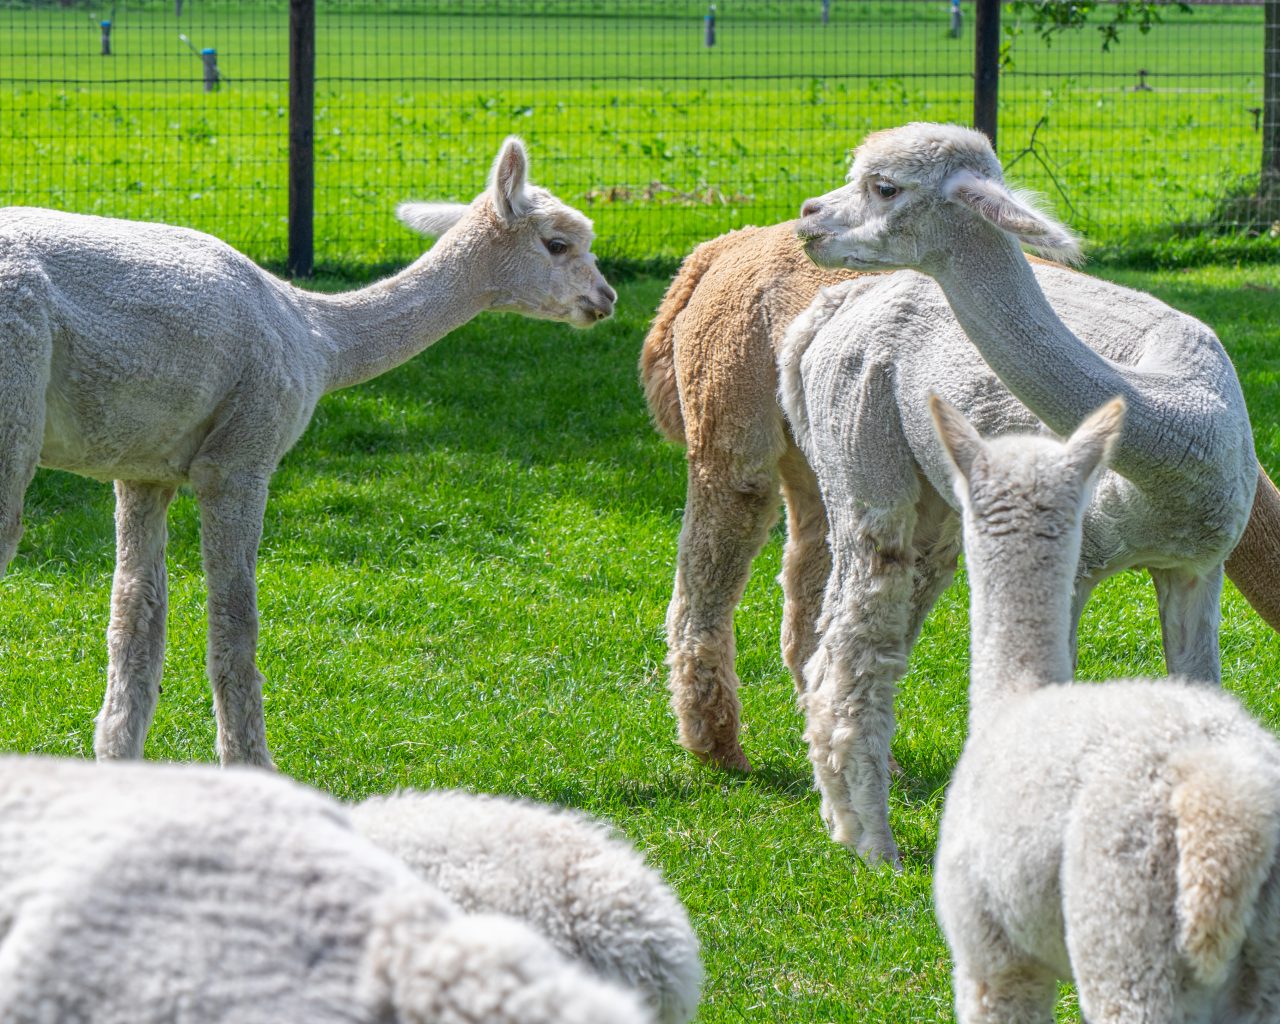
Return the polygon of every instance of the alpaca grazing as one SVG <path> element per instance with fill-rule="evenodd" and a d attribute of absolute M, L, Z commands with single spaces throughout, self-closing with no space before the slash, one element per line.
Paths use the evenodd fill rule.
<path fill-rule="evenodd" d="M 789 329 L 779 357 L 780 395 L 795 435 L 819 479 L 834 563 L 824 596 L 818 646 L 805 668 L 806 735 L 826 820 L 835 839 L 869 860 L 899 859 L 886 812 L 894 692 L 924 617 L 953 575 L 959 549 L 958 523 L 944 454 L 932 429 L 926 396 L 934 391 L 962 409 L 987 435 L 1049 428 L 1066 435 L 1108 397 L 1123 396 L 1129 411 L 1114 457 L 1085 514 L 1083 541 L 1068 626 L 1072 641 L 1083 604 L 1098 581 L 1125 568 L 1146 567 L 1156 584 L 1166 662 L 1173 673 L 1215 684 L 1219 678 L 1218 627 L 1223 565 L 1245 530 L 1259 472 L 1243 397 L 1230 359 L 1208 327 L 1145 295 L 1056 267 L 1028 265 L 1018 241 L 1060 258 L 1076 254 L 1074 237 L 1006 187 L 986 137 L 965 128 L 919 124 L 870 136 L 857 151 L 846 187 L 805 203 L 797 231 L 817 263 L 871 269 L 917 266 L 927 272 L 869 276 L 827 289 Z"/>
<path fill-rule="evenodd" d="M 0 1019 L 9 1024 L 441 1024 L 640 1024 L 653 1019 L 633 995 L 565 959 L 525 924 L 496 914 L 466 914 L 398 859 L 354 832 L 341 805 L 318 792 L 258 770 L 9 757 L 0 759 Z"/>
<path fill-rule="evenodd" d="M 767 227 L 741 229 L 699 245 L 684 262 L 668 290 L 643 345 L 640 367 L 646 398 L 657 426 L 670 440 L 687 445 L 687 494 L 667 626 L 669 681 L 682 744 L 704 760 L 743 771 L 750 765 L 739 741 L 738 679 L 734 667 L 733 614 L 777 511 L 779 482 L 786 506 L 787 532 L 780 583 L 784 594 L 781 652 L 799 691 L 803 688 L 803 666 L 817 643 L 815 627 L 830 566 L 826 537 L 828 525 L 814 472 L 786 426 L 777 394 L 776 353 L 788 325 L 825 286 L 852 279 L 857 272 L 819 269 L 803 253 L 792 222 Z M 1268 624 L 1280 627 L 1280 493 L 1259 466 L 1255 503 L 1246 531 L 1226 563 L 1226 573 Z M 953 318 L 949 309 L 935 292 L 928 317 Z M 1109 303 L 1128 293 L 1102 285 Z M 902 330 L 918 321 L 903 319 Z"/>
<path fill-rule="evenodd" d="M 957 1019 L 963 1024 L 1052 1024 L 1058 979 L 1075 977 L 1083 1018 L 1095 1024 L 1271 1024 L 1280 1005 L 1280 744 L 1228 695 L 1203 685 L 1169 680 L 1072 684 L 1071 620 L 1088 494 L 1109 449 L 1118 450 L 1124 403 L 1116 399 L 1087 419 L 1065 443 L 1039 436 L 1007 436 L 986 443 L 953 406 L 934 401 L 936 428 L 954 466 L 971 594 L 970 734 L 947 793 L 936 858 L 935 895 L 938 916 L 953 954 Z"/>
<path fill-rule="evenodd" d="M 38 464 L 116 483 L 117 561 L 112 590 L 107 689 L 94 740 L 98 758 L 140 758 L 160 689 L 167 599 L 164 555 L 166 510 L 178 485 L 189 482 L 199 502 L 208 597 L 208 673 L 212 686 L 221 761 L 270 765 L 255 649 L 258 628 L 255 569 L 269 482 L 276 465 L 304 430 L 321 395 L 388 372 L 483 310 L 506 310 L 586 327 L 611 314 L 616 296 L 595 267 L 590 221 L 527 181 L 527 158 L 520 140 L 509 138 L 494 161 L 489 188 L 470 204 L 403 204 L 397 214 L 410 226 L 441 237 L 430 251 L 397 276 L 346 295 L 319 295 L 296 290 L 214 238 L 186 229 L 19 208 L 0 211 L 0 377 L 5 401 L 0 423 L 0 574 L 9 565 L 19 540 L 22 498 Z"/>
<path fill-rule="evenodd" d="M 607 981 L 639 993 L 660 1024 L 686 1024 L 697 1010 L 701 980 L 699 945 L 682 905 L 663 880 L 628 843 L 600 823 L 570 811 L 512 799 L 451 791 L 406 792 L 370 798 L 349 808 L 353 826 L 374 843 L 393 854 L 468 913 L 498 913 L 516 918 L 550 941 L 557 951 Z"/>

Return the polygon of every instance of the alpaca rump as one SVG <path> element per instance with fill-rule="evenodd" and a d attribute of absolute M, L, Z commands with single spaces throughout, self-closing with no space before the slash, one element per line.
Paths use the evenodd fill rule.
<path fill-rule="evenodd" d="M 117 558 L 112 591 L 106 694 L 95 733 L 95 753 L 101 759 L 140 758 L 160 692 L 167 604 L 166 513 L 177 487 L 189 482 L 200 506 L 203 563 L 209 592 L 208 665 L 222 762 L 270 765 L 256 652 L 258 629 L 255 571 L 270 478 L 281 458 L 302 435 L 321 396 L 390 371 L 484 310 L 505 311 L 587 327 L 612 314 L 616 296 L 596 268 L 591 221 L 529 181 L 527 156 L 519 139 L 509 138 L 495 157 L 488 187 L 470 204 L 401 204 L 402 220 L 439 236 L 435 246 L 402 272 L 368 287 L 340 295 L 311 294 L 278 280 L 217 239 L 192 230 L 34 209 L 0 209 L 0 575 L 6 570 L 19 544 L 23 495 L 38 465 L 115 482 Z"/>
<path fill-rule="evenodd" d="M 935 896 L 938 917 L 954 957 L 957 1018 L 963 1024 L 1001 1021 L 1037 1024 L 1052 1022 L 1058 979 L 1074 978 L 1084 1018 L 1092 1023 L 1261 1024 L 1274 1021 L 1280 1005 L 1280 744 L 1230 696 L 1203 684 L 1172 680 L 1071 684 L 1069 630 L 1074 572 L 1090 490 L 1120 431 L 1121 403 L 1102 408 L 1065 441 L 1023 435 L 984 442 L 957 410 L 935 399 L 936 428 L 953 463 L 971 588 L 972 657 L 969 736 L 947 792 L 936 857 Z"/>
<path fill-rule="evenodd" d="M 13 757 L 0 759 L 0 1013 L 6 1024 L 254 1024 L 457 1024 L 551 1022 L 640 1024 L 651 1019 L 630 993 L 605 984 L 568 962 L 525 925 L 505 917 L 465 915 L 443 894 L 350 828 L 344 808 L 319 793 L 269 774 L 246 770 L 114 764 Z"/>
<path fill-rule="evenodd" d="M 349 808 L 353 827 L 378 846 L 390 852 L 469 913 L 496 912 L 521 920 L 543 936 L 563 955 L 578 962 L 603 979 L 638 992 L 662 1024 L 685 1024 L 697 1010 L 701 980 L 699 944 L 683 907 L 659 874 L 625 841 L 601 823 L 574 812 L 506 798 L 446 791 L 406 792 L 371 798 Z"/>

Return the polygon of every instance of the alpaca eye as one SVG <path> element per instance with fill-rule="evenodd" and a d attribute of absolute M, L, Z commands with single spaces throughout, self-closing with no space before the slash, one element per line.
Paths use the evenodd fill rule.
<path fill-rule="evenodd" d="M 890 199 L 897 195 L 900 190 L 897 186 L 887 182 L 880 182 L 875 186 L 877 191 L 881 198 Z"/>
<path fill-rule="evenodd" d="M 544 243 L 550 254 L 555 255 L 560 255 L 568 251 L 569 246 L 564 240 L 556 238 Z"/>

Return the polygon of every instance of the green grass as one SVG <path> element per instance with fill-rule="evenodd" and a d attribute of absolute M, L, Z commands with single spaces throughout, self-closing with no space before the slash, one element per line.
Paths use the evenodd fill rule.
<path fill-rule="evenodd" d="M 791 687 L 779 658 L 778 534 L 757 564 L 736 624 L 748 751 L 758 769 L 747 778 L 706 769 L 676 746 L 664 688 L 662 631 L 684 491 L 682 453 L 660 441 L 648 423 L 634 370 L 640 339 L 666 281 L 643 277 L 623 283 L 618 317 L 590 333 L 508 317 L 484 316 L 386 377 L 328 398 L 274 480 L 259 568 L 268 735 L 281 770 L 346 798 L 403 786 L 458 786 L 560 801 L 609 818 L 660 864 L 689 908 L 704 943 L 708 977 L 703 1023 L 949 1020 L 948 957 L 930 912 L 930 865 L 943 792 L 966 729 L 967 598 L 962 584 L 950 589 L 927 624 L 899 696 L 892 816 L 907 862 L 903 874 L 855 868 L 822 830 Z M 0 589 L 0 749 L 88 756 L 105 678 L 105 630 L 113 557 L 110 488 L 65 474 L 41 471 L 28 492 L 25 541 Z M 1113 271 L 1108 276 L 1151 290 L 1216 327 L 1240 367 L 1263 463 L 1280 469 L 1280 358 L 1273 343 L 1280 316 L 1280 271 L 1211 267 L 1182 272 Z M 203 676 L 204 607 L 196 504 L 182 493 L 170 513 L 171 612 L 164 692 L 146 752 L 156 759 L 212 760 L 214 738 L 209 695 Z M 1128 573 L 1101 586 L 1081 629 L 1081 671 L 1087 678 L 1161 672 L 1153 591 L 1144 577 Z M 1272 727 L 1280 725 L 1280 641 L 1229 588 L 1222 639 L 1225 683 Z"/>
<path fill-rule="evenodd" d="M 945 4 L 837 2 L 831 26 L 817 24 L 818 3 L 724 3 L 716 48 L 702 46 L 700 2 L 669 6 L 586 3 L 560 6 L 472 0 L 468 4 L 321 5 L 316 106 L 317 259 L 344 268 L 405 261 L 418 243 L 391 219 L 395 203 L 407 197 L 471 199 L 502 136 L 518 131 L 531 142 L 534 177 L 595 218 L 602 255 L 636 261 L 683 256 L 693 242 L 747 223 L 771 223 L 793 215 L 802 200 L 840 182 L 848 150 L 868 131 L 914 119 L 965 121 L 971 116 L 972 9 L 964 40 L 947 39 Z M 97 56 L 97 25 L 83 10 L 0 8 L 0 148 L 0 183 L 7 200 L 187 224 L 217 233 L 261 261 L 281 263 L 285 249 L 287 111 L 285 5 L 189 4 L 195 13 L 179 24 L 167 4 L 123 8 L 114 31 L 116 56 Z M 1174 12 L 1147 37 L 1129 29 L 1108 55 L 1092 29 L 1059 38 L 1048 48 L 1026 33 L 1015 44 L 1015 67 L 1001 79 L 1001 153 L 1015 161 L 1042 118 L 1034 153 L 1018 160 L 1012 177 L 1043 192 L 1094 241 L 1112 246 L 1210 220 L 1224 196 L 1257 181 L 1261 143 L 1248 108 L 1262 105 L 1262 8 L 1201 7 L 1189 16 Z M 182 28 L 197 46 L 215 46 L 230 83 L 216 94 L 201 92 L 199 62 L 176 38 Z M 1133 92 L 1141 68 L 1154 91 Z"/>

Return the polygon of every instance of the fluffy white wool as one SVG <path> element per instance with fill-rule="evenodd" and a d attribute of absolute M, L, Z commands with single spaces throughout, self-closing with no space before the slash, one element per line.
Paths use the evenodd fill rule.
<path fill-rule="evenodd" d="M 371 798 L 350 808 L 354 827 L 380 847 L 390 851 L 468 912 L 497 912 L 520 919 L 547 938 L 561 953 L 582 963 L 603 978 L 639 991 L 663 1024 L 685 1024 L 697 1009 L 701 979 L 699 945 L 683 906 L 663 880 L 628 843 L 603 824 L 576 812 L 506 798 L 447 791 L 407 792 Z"/>
<path fill-rule="evenodd" d="M 961 1024 L 997 1021 L 1051 1024 L 1058 978 L 1075 978 L 1083 1017 L 1091 1022 L 1273 1023 L 1280 1004 L 1280 745 L 1230 697 L 1204 684 L 1165 680 L 1070 684 L 1069 621 L 1083 510 L 1098 466 L 1119 432 L 1119 402 L 1088 418 L 1067 442 L 1016 435 L 984 442 L 954 409 L 935 402 L 937 429 L 955 465 L 971 591 L 972 663 L 969 737 L 948 791 L 937 850 L 935 892 L 938 915 L 955 959 L 956 1009 Z"/>
<path fill-rule="evenodd" d="M 651 1018 L 633 996 L 569 963 L 529 927 L 505 917 L 471 918 L 397 859 L 351 829 L 344 808 L 321 794 L 260 770 L 82 762 L 14 757 L 0 759 L 0 1019 L 9 1024 L 397 1024 L 601 1024 L 641 1024 Z"/>

